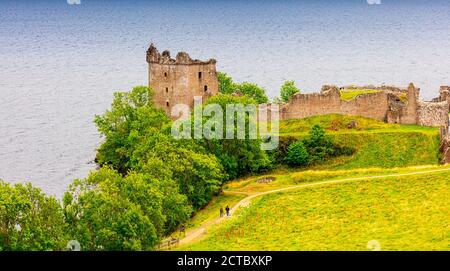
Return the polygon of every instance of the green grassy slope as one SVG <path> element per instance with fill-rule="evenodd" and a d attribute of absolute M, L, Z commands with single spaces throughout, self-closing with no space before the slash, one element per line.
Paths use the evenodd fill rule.
<path fill-rule="evenodd" d="M 347 169 L 369 167 L 393 167 L 408 166 L 430 164 L 437 164 L 439 161 L 439 133 L 437 128 L 412 125 L 407 125 L 389 124 L 379 121 L 367 118 L 356 116 L 330 115 L 325 115 L 302 119 L 285 120 L 280 122 L 280 135 L 302 138 L 307 136 L 311 126 L 315 124 L 319 124 L 325 128 L 330 136 L 334 138 L 334 141 L 342 145 L 352 147 L 357 151 L 352 157 L 343 157 L 327 163 L 327 168 Z M 352 129 L 347 128 L 348 124 L 353 121 L 357 121 L 357 127 Z"/>
<path fill-rule="evenodd" d="M 450 177 L 448 172 L 436 172 L 438 173 L 357 181 L 345 183 L 323 185 L 267 195 L 254 199 L 250 206 L 239 210 L 235 217 L 211 228 L 204 239 L 178 248 L 182 250 L 367 250 L 368 241 L 376 240 L 383 250 L 450 250 Z"/>

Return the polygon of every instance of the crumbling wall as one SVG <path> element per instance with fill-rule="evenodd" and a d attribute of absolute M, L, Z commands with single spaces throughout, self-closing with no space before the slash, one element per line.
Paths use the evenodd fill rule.
<path fill-rule="evenodd" d="M 449 105 L 447 101 L 441 102 L 419 102 L 417 110 L 418 112 L 418 124 L 422 126 L 430 126 L 439 127 L 443 126 L 447 127 L 449 118 L 448 115 L 449 109 Z"/>
<path fill-rule="evenodd" d="M 438 98 L 433 99 L 433 101 L 437 102 L 441 102 L 446 101 L 450 104 L 450 86 L 441 86 L 440 89 L 440 94 Z M 450 111 L 450 108 L 449 109 Z"/>
<path fill-rule="evenodd" d="M 298 94 L 293 96 L 288 104 L 282 107 L 281 112 L 281 119 L 304 118 L 317 115 L 334 114 L 361 115 L 362 116 L 372 118 L 382 121 L 386 121 L 386 115 L 389 108 L 387 93 L 381 92 L 360 95 L 349 101 L 343 101 L 340 96 L 339 89 L 335 87 L 328 89 L 324 86 L 322 93 L 304 94 Z"/>

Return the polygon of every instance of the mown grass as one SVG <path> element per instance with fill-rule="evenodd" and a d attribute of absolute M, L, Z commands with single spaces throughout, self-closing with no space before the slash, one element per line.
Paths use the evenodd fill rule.
<path fill-rule="evenodd" d="M 346 101 L 351 100 L 355 98 L 360 95 L 365 94 L 375 93 L 380 92 L 380 90 L 372 89 L 342 89 L 344 90 L 340 90 L 340 93 L 341 99 Z"/>
<path fill-rule="evenodd" d="M 349 182 L 347 183 L 323 185 L 295 190 L 288 192 L 267 195 L 253 200 L 250 206 L 240 210 L 235 218 L 211 227 L 205 239 L 177 248 L 181 250 L 368 250 L 367 243 L 372 240 L 379 242 L 382 250 L 450 250 L 450 177 L 447 171 L 427 174 Z"/>

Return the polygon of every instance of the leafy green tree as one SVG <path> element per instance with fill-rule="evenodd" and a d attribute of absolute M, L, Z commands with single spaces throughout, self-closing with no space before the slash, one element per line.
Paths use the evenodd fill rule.
<path fill-rule="evenodd" d="M 281 88 L 280 92 L 281 100 L 286 103 L 289 102 L 290 98 L 297 93 L 301 92 L 300 91 L 295 85 L 295 82 L 293 81 L 285 81 Z"/>
<path fill-rule="evenodd" d="M 232 78 L 225 73 L 221 72 L 218 72 L 217 74 L 219 85 L 219 92 L 225 94 L 231 94 L 237 90 L 238 88 L 236 84 L 234 83 Z"/>
<path fill-rule="evenodd" d="M 255 100 L 246 96 L 238 97 L 230 95 L 217 95 L 207 100 L 203 106 L 211 104 L 219 105 L 224 113 L 222 117 L 223 125 L 223 129 L 222 138 L 205 139 L 205 138 L 196 141 L 205 148 L 209 152 L 213 154 L 218 158 L 224 169 L 229 179 L 249 173 L 255 173 L 270 167 L 270 161 L 265 151 L 261 150 L 261 138 L 253 139 L 248 137 L 249 127 L 255 123 L 248 113 L 242 118 L 246 128 L 246 136 L 242 139 L 237 138 L 238 122 L 239 117 L 235 115 L 232 126 L 234 136 L 233 139 L 226 139 L 226 113 L 227 105 L 240 105 L 244 106 L 256 104 Z M 205 123 L 215 116 L 203 118 L 203 123 Z"/>
<path fill-rule="evenodd" d="M 32 187 L 32 184 L 17 184 L 13 186 L 0 180 L 0 251 L 32 251 L 55 250 L 64 250 L 68 240 L 65 233 L 66 227 L 62 210 L 58 201 L 53 197 L 46 196 L 40 189 Z"/>
<path fill-rule="evenodd" d="M 163 194 L 157 181 L 146 179 L 144 175 L 136 173 L 131 173 L 125 178 L 115 171 L 108 168 L 102 168 L 98 171 L 91 173 L 88 178 L 81 180 L 75 180 L 64 197 L 64 207 L 65 215 L 71 229 L 71 233 L 80 243 L 84 250 L 152 250 L 163 235 L 165 219 L 162 208 Z"/>
<path fill-rule="evenodd" d="M 264 89 L 256 84 L 255 83 L 243 82 L 244 83 L 239 84 L 237 88 L 242 94 L 254 99 L 258 104 L 267 103 L 269 100 L 265 93 L 265 89 Z"/>
<path fill-rule="evenodd" d="M 149 174 L 152 178 L 165 183 L 171 189 L 164 189 L 164 195 L 163 206 L 165 206 L 166 219 L 164 228 L 168 230 L 172 229 L 191 215 L 193 206 L 196 210 L 208 203 L 209 199 L 220 190 L 223 178 L 222 167 L 215 156 L 206 152 L 201 146 L 197 146 L 193 140 L 176 140 L 171 136 L 170 131 L 171 122 L 161 110 L 155 108 L 150 98 L 152 94 L 151 90 L 146 87 L 136 87 L 129 93 L 117 93 L 111 109 L 101 116 L 95 118 L 100 131 L 105 137 L 105 141 L 98 151 L 97 160 L 100 165 L 109 165 L 124 175 L 133 170 L 145 174 Z M 154 165 L 162 165 L 160 169 L 156 170 Z M 158 174 L 152 173 L 159 170 Z"/>
<path fill-rule="evenodd" d="M 267 103 L 269 101 L 263 88 L 254 83 L 244 82 L 240 84 L 234 83 L 233 79 L 225 73 L 221 72 L 217 73 L 219 85 L 219 92 L 223 94 L 232 94 L 236 92 L 239 92 L 244 95 L 254 99 L 259 104 L 263 103 Z"/>
<path fill-rule="evenodd" d="M 112 108 L 100 116 L 96 116 L 95 122 L 101 135 L 105 136 L 105 140 L 98 150 L 96 160 L 99 165 L 110 165 L 124 175 L 131 169 L 130 160 L 132 153 L 143 137 L 146 137 L 154 133 L 162 130 L 170 121 L 163 111 L 154 107 L 152 100 L 152 90 L 144 86 L 139 86 L 134 88 L 131 92 L 118 92 L 114 94 L 114 100 L 112 104 Z"/>
<path fill-rule="evenodd" d="M 198 147 L 193 140 L 175 140 L 170 136 L 163 134 L 159 134 L 152 137 L 148 137 L 136 150 L 133 156 L 134 168 L 141 172 L 149 174 L 155 178 L 172 180 L 176 181 L 182 194 L 186 195 L 190 204 L 196 209 L 198 209 L 206 205 L 213 196 L 219 192 L 224 178 L 223 169 L 218 159 L 212 154 L 206 153 L 203 148 Z"/>
<path fill-rule="evenodd" d="M 307 150 L 303 143 L 301 141 L 297 141 L 297 142 L 291 144 L 288 148 L 287 154 L 285 159 L 287 164 L 293 166 L 304 166 L 308 164 L 309 160 L 309 155 Z"/>

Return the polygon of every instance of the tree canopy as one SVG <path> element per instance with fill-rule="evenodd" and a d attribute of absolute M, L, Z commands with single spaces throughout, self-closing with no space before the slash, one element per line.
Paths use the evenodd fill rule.
<path fill-rule="evenodd" d="M 267 103 L 269 100 L 265 92 L 265 89 L 261 87 L 254 83 L 244 82 L 239 84 L 234 82 L 232 78 L 225 73 L 221 72 L 218 72 L 219 92 L 225 94 L 231 94 L 239 92 L 243 95 L 247 96 L 254 99 L 259 104 L 263 103 Z"/>
<path fill-rule="evenodd" d="M 54 197 L 47 196 L 39 189 L 34 187 L 30 184 L 17 184 L 13 186 L 0 180 L 0 251 L 8 251 L 12 250 L 27 251 L 61 250 L 65 248 L 68 238 L 66 234 L 66 226 L 60 204 Z"/>
<path fill-rule="evenodd" d="M 280 93 L 281 99 L 282 101 L 287 103 L 293 95 L 294 95 L 301 92 L 300 91 L 295 85 L 295 82 L 293 81 L 285 81 L 283 85 L 281 86 Z"/>

